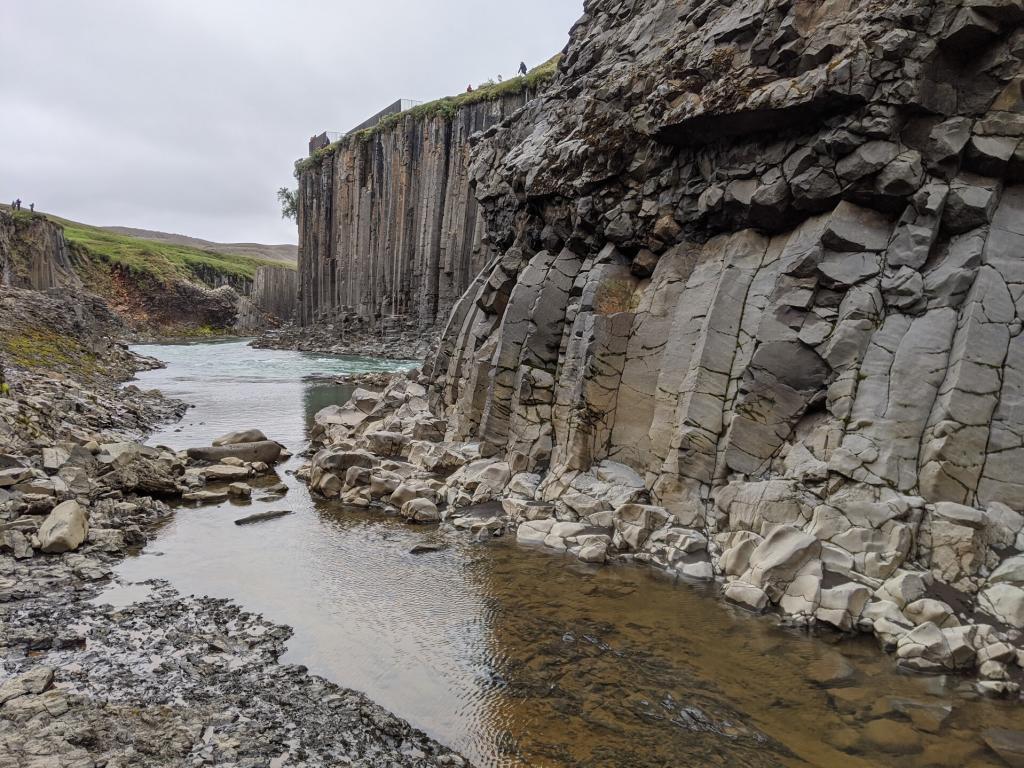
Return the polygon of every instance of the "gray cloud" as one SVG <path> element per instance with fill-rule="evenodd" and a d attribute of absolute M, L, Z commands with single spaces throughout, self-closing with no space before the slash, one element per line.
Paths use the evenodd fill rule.
<path fill-rule="evenodd" d="M 225 241 L 295 242 L 294 225 L 281 220 L 273 191 L 291 182 L 292 163 L 306 152 L 307 137 L 322 130 L 346 130 L 397 98 L 430 99 L 454 93 L 499 74 L 512 76 L 521 59 L 533 67 L 564 47 L 570 25 L 582 12 L 582 0 L 379 0 L 375 2 L 234 0 L 35 0 L 4 4 L 0 34 L 3 68 L 0 78 L 0 198 L 34 201 L 38 208 L 88 223 L 136 226 Z"/>

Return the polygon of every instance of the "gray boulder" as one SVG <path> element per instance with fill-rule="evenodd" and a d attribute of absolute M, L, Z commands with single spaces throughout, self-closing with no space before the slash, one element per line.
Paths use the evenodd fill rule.
<path fill-rule="evenodd" d="M 88 519 L 84 510 L 76 501 L 67 501 L 60 504 L 51 511 L 39 529 L 38 536 L 41 550 L 46 553 L 62 553 L 76 550 L 86 539 L 88 532 Z"/>

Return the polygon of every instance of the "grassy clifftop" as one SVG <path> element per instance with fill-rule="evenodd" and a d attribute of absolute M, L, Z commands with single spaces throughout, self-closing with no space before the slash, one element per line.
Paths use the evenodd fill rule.
<path fill-rule="evenodd" d="M 469 92 L 442 98 L 416 106 L 408 110 L 384 117 L 380 122 L 369 128 L 343 136 L 340 140 L 318 150 L 311 155 L 296 162 L 295 168 L 296 176 L 303 171 L 320 165 L 324 158 L 331 156 L 343 144 L 353 141 L 365 142 L 377 134 L 390 129 L 405 119 L 420 120 L 440 116 L 450 119 L 463 107 L 482 102 L 493 101 L 543 87 L 555 77 L 561 54 L 557 54 L 546 62 L 529 71 L 526 75 L 513 78 L 500 83 L 487 83 Z"/>
<path fill-rule="evenodd" d="M 278 261 L 237 254 L 216 252 L 187 245 L 149 240 L 103 229 L 39 212 L 11 212 L 15 227 L 6 245 L 23 262 L 34 263 L 61 260 L 52 233 L 62 231 L 67 253 L 62 262 L 72 282 L 80 281 L 85 293 L 99 297 L 128 328 L 148 336 L 188 336 L 232 333 L 239 318 L 239 297 L 250 294 L 257 270 L 262 266 L 290 266 Z"/>
<path fill-rule="evenodd" d="M 71 221 L 50 217 L 63 226 L 66 240 L 73 245 L 85 249 L 93 256 L 135 274 L 146 273 L 163 281 L 201 278 L 204 271 L 231 277 L 251 280 L 260 266 L 282 266 L 281 262 L 231 254 L 224 254 L 181 245 L 158 242 L 119 234 Z"/>
<path fill-rule="evenodd" d="M 227 279 L 252 280 L 259 266 L 292 266 L 279 261 L 259 258 L 238 254 L 222 253 L 190 246 L 156 241 L 126 235 L 39 212 L 33 213 L 24 210 L 12 213 L 16 221 L 27 221 L 34 217 L 43 217 L 61 226 L 66 240 L 74 248 L 81 249 L 89 258 L 123 270 L 134 276 L 147 276 L 164 283 L 181 280 L 192 281 L 205 281 L 212 275 L 220 275 Z"/>

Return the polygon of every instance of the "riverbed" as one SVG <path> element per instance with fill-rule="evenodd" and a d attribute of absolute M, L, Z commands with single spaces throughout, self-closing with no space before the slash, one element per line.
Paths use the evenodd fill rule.
<path fill-rule="evenodd" d="M 292 473 L 301 465 L 312 415 L 321 407 L 346 399 L 352 388 L 333 379 L 347 373 L 403 368 L 393 361 L 252 349 L 242 342 L 139 346 L 136 351 L 165 360 L 169 367 L 140 374 L 136 383 L 193 404 L 183 420 L 154 435 L 149 442 L 177 449 L 204 444 L 223 432 L 256 427 L 297 454 L 278 470 L 289 491 L 283 498 L 256 491 L 251 502 L 180 509 L 143 551 L 117 567 L 118 582 L 100 599 L 121 603 L 144 595 L 146 579 L 165 579 L 183 593 L 229 598 L 295 630 L 285 660 L 359 691 L 482 766 L 623 766 L 714 765 L 917 766 L 1004 765 L 980 738 L 984 727 L 1023 728 L 1024 714 L 1012 704 L 980 699 L 958 678 L 903 675 L 871 640 L 808 635 L 724 604 L 713 587 L 677 583 L 643 567 L 590 567 L 569 556 L 518 546 L 511 537 L 477 539 L 445 528 L 406 525 L 395 518 L 312 497 Z M 232 522 L 243 514 L 284 509 L 292 515 L 241 529 Z M 411 555 L 414 545 L 430 542 L 441 550 Z"/>

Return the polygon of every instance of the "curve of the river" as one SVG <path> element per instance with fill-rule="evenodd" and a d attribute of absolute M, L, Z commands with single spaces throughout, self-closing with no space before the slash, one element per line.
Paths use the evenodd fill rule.
<path fill-rule="evenodd" d="M 1022 728 L 1024 714 L 1011 705 L 977 698 L 956 678 L 905 676 L 868 639 L 836 643 L 833 635 L 813 638 L 723 604 L 710 588 L 674 583 L 645 568 L 584 566 L 573 558 L 518 546 L 508 537 L 483 541 L 440 528 L 408 526 L 393 518 L 314 498 L 291 474 L 302 463 L 298 455 L 278 470 L 290 493 L 281 500 L 255 499 L 250 504 L 181 508 L 144 551 L 119 566 L 118 581 L 102 599 L 113 602 L 137 598 L 142 580 L 165 578 L 183 593 L 226 597 L 295 629 L 286 660 L 360 691 L 482 766 L 666 766 L 670 765 L 979 766 L 1002 764 L 980 738 L 984 727 Z M 307 428 L 316 410 L 347 398 L 350 388 L 331 382 L 339 374 L 405 367 L 390 361 L 252 349 L 242 342 L 141 346 L 138 351 L 165 360 L 168 368 L 141 374 L 136 384 L 194 404 L 183 420 L 153 436 L 151 443 L 180 448 L 207 444 L 219 433 L 256 426 L 297 454 L 307 446 Z M 289 508 L 294 515 L 241 529 L 232 522 L 243 513 Z M 412 556 L 410 548 L 426 540 L 444 544 L 442 551 Z"/>

